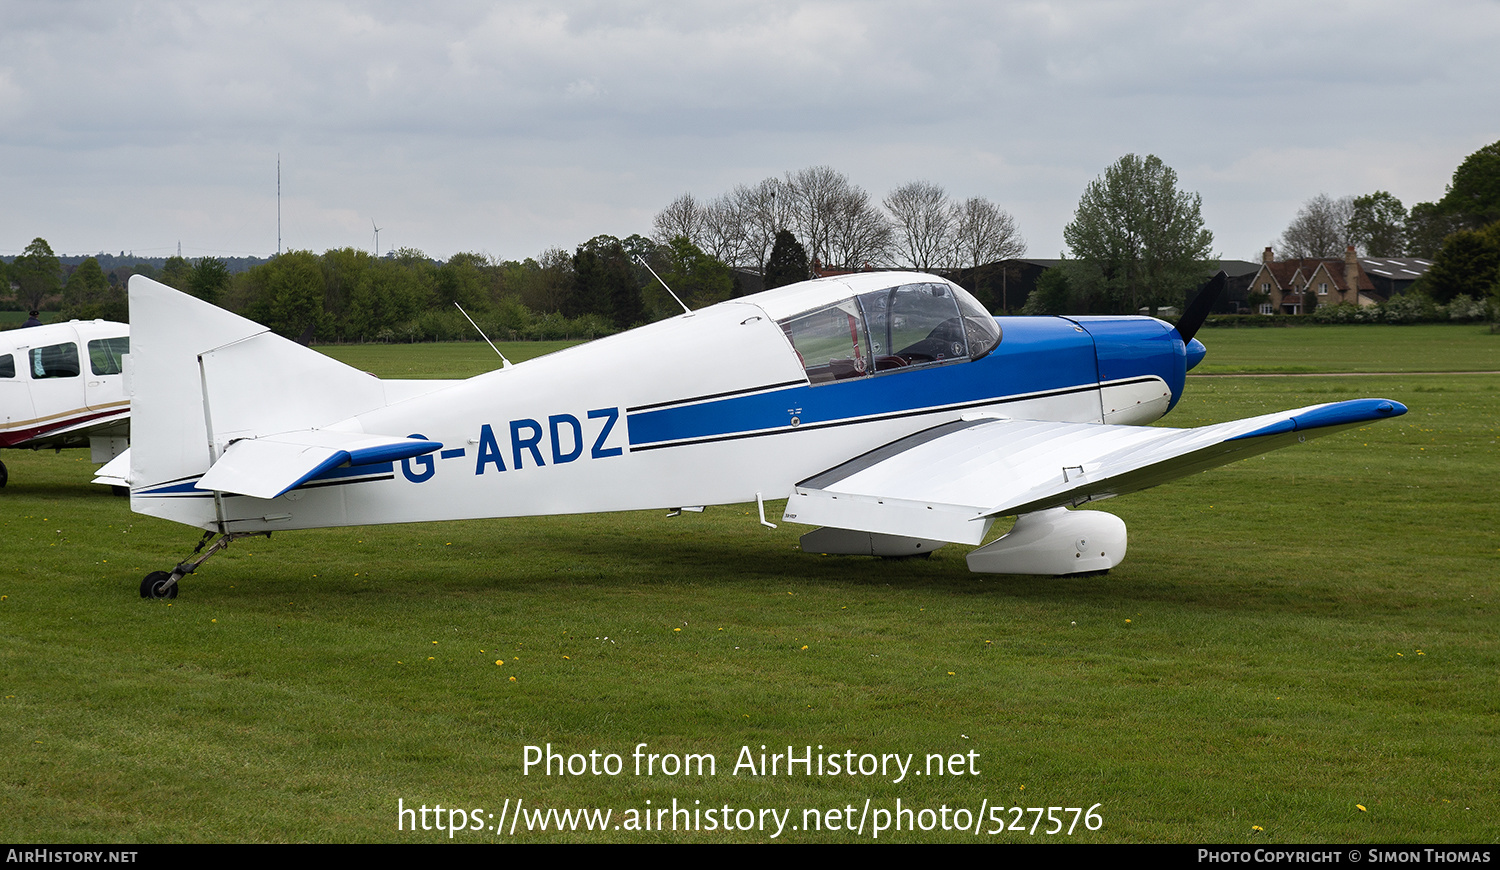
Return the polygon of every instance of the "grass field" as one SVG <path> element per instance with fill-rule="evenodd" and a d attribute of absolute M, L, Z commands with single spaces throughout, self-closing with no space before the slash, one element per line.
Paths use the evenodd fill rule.
<path fill-rule="evenodd" d="M 1487 324 L 1421 324 L 1406 326 L 1313 326 L 1289 328 L 1223 328 L 1203 330 L 1197 337 L 1210 349 L 1207 357 L 1195 373 L 1252 372 L 1289 372 L 1500 371 L 1500 334 L 1491 333 Z"/>
<path fill-rule="evenodd" d="M 206 565 L 171 603 L 137 598 L 139 577 L 187 554 L 194 531 L 137 515 L 95 486 L 86 452 L 4 454 L 12 482 L 0 496 L 0 838 L 11 842 L 282 841 L 438 842 L 446 832 L 397 830 L 397 805 L 529 809 L 598 807 L 628 825 L 627 809 L 793 809 L 783 841 L 870 840 L 844 831 L 792 831 L 806 809 L 892 810 L 991 807 L 1096 807 L 1103 827 L 1050 836 L 1006 830 L 992 839 L 1098 842 L 1494 842 L 1500 838 L 1500 622 L 1495 584 L 1500 551 L 1494 495 L 1500 488 L 1500 375 L 1404 374 L 1396 376 L 1191 378 L 1186 398 L 1165 422 L 1182 427 L 1347 397 L 1382 396 L 1408 403 L 1410 414 L 1109 502 L 1130 527 L 1130 555 L 1106 577 L 1055 579 L 970 575 L 956 546 L 916 562 L 808 556 L 795 548 L 801 527 L 760 528 L 749 505 L 672 518 L 645 513 L 300 532 L 238 543 Z M 1330 370 L 1434 371 L 1499 367 L 1485 328 L 1434 327 L 1442 351 L 1391 339 L 1406 329 L 1220 330 L 1202 335 L 1216 365 L 1255 370 L 1265 360 L 1313 360 Z M 944 776 L 734 776 L 742 746 L 756 754 L 821 745 L 826 753 L 964 754 L 979 772 Z M 487 346 L 329 347 L 330 354 L 383 376 L 463 376 L 495 365 Z M 619 753 L 621 775 L 522 776 L 523 746 L 549 744 L 559 753 Z M 770 831 L 529 833 L 521 825 L 516 841 L 768 841 Z M 633 776 L 631 752 L 642 742 L 650 754 L 712 753 L 716 775 Z M 890 842 L 991 840 L 942 829 L 882 834 Z M 456 842 L 491 841 L 495 834 L 465 831 Z M 513 361 L 534 346 L 504 346 Z"/>

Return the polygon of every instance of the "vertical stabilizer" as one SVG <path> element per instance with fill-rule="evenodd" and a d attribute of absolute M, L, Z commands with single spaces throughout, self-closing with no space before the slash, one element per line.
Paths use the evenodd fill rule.
<path fill-rule="evenodd" d="M 191 485 L 208 470 L 231 440 L 326 427 L 387 403 L 381 380 L 274 334 L 265 327 L 141 276 L 130 278 L 132 442 L 130 474 L 133 510 L 211 529 L 216 519 L 213 497 Z"/>

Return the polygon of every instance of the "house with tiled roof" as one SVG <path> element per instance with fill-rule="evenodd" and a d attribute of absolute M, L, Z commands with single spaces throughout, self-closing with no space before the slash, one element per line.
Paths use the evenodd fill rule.
<path fill-rule="evenodd" d="M 1342 260 L 1334 258 L 1296 258 L 1277 261 L 1271 247 L 1267 246 L 1263 253 L 1261 268 L 1252 280 L 1251 289 L 1269 298 L 1260 307 L 1260 313 L 1305 314 L 1317 306 L 1350 303 L 1365 307 L 1383 302 L 1387 297 L 1376 288 L 1352 246 L 1348 247 Z"/>

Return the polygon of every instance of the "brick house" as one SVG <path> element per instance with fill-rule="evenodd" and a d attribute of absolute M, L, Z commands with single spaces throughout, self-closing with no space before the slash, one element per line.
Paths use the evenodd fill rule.
<path fill-rule="evenodd" d="M 1327 258 L 1298 258 L 1279 261 L 1275 260 L 1272 248 L 1268 246 L 1263 253 L 1261 268 L 1252 280 L 1249 290 L 1266 295 L 1270 299 L 1261 305 L 1259 313 L 1304 314 L 1313 309 L 1307 303 L 1308 293 L 1316 300 L 1315 306 L 1351 303 L 1366 307 L 1385 301 L 1386 296 L 1377 290 L 1351 245 L 1347 248 L 1343 259 Z"/>

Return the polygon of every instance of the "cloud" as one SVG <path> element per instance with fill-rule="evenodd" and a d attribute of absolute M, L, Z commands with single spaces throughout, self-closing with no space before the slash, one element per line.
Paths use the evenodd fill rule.
<path fill-rule="evenodd" d="M 1390 189 L 1409 203 L 1437 197 L 1458 159 L 1498 136 L 1482 107 L 1499 103 L 1500 5 L 1458 1 L 1416 11 L 1404 4 L 1017 3 L 733 2 L 698 5 L 633 2 L 513 3 L 81 3 L 16 5 L 0 38 L 0 179 L 12 207 L 0 215 L 0 251 L 14 252 L 39 233 L 61 250 L 160 249 L 192 235 L 206 252 L 274 251 L 275 160 L 283 156 L 283 220 L 296 247 L 369 246 L 368 217 L 392 229 L 381 238 L 443 255 L 473 248 L 519 258 L 604 233 L 645 232 L 655 211 L 686 189 L 708 198 L 741 183 L 814 164 L 834 165 L 876 196 L 914 177 L 938 181 L 956 196 L 986 195 L 1014 212 L 1037 255 L 1054 255 L 1082 187 L 1125 152 L 1156 153 L 1178 170 L 1183 186 L 1201 191 L 1217 237 L 1234 257 L 1276 235 L 1307 196 Z"/>

